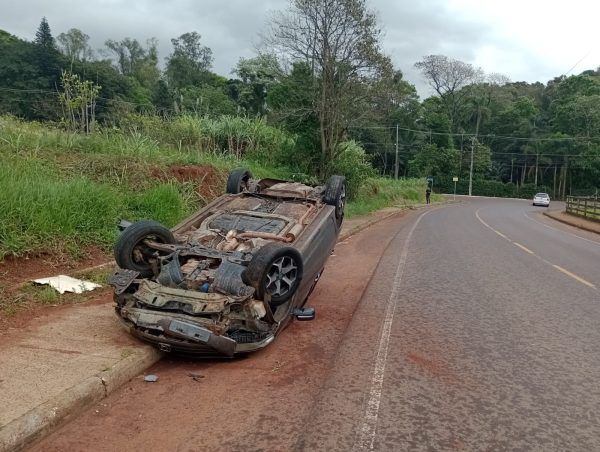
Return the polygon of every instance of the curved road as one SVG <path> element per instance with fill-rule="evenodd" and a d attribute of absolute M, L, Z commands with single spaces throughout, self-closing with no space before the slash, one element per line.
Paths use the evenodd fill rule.
<path fill-rule="evenodd" d="M 463 197 L 463 203 L 418 211 L 383 222 L 339 245 L 311 302 L 318 310 L 316 322 L 292 325 L 271 347 L 242 361 L 198 363 L 164 361 L 153 370 L 162 378 L 153 386 L 136 380 L 35 447 L 39 450 L 137 450 L 150 443 L 157 450 L 600 450 L 600 237 L 552 221 L 525 201 Z M 189 371 L 203 373 L 203 382 L 190 381 Z"/>

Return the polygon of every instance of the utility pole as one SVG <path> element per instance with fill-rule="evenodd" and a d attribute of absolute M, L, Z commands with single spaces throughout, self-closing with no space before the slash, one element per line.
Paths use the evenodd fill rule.
<path fill-rule="evenodd" d="M 399 127 L 397 123 L 396 125 L 396 133 L 395 154 L 395 169 L 394 176 L 395 174 L 395 179 L 398 180 L 399 174 L 399 155 L 398 151 L 399 141 Z"/>
<path fill-rule="evenodd" d="M 536 164 L 535 173 L 534 186 L 537 187 L 538 180 L 538 176 L 539 158 L 539 154 L 536 149 Z"/>
<path fill-rule="evenodd" d="M 470 170 L 469 177 L 469 196 L 472 196 L 472 180 L 473 176 L 474 156 L 474 150 L 475 142 L 477 138 L 479 130 L 481 118 L 481 106 L 478 106 L 477 115 L 476 127 L 475 134 L 472 138 L 471 149 Z"/>
<path fill-rule="evenodd" d="M 473 175 L 474 155 L 474 149 L 476 137 L 472 137 L 471 148 L 470 166 L 469 181 L 469 186 L 468 195 L 472 197 L 472 181 Z"/>

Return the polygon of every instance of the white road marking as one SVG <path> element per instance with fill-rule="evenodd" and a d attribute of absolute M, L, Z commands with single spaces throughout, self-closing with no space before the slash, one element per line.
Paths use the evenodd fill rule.
<path fill-rule="evenodd" d="M 573 273 L 557 265 L 534 253 L 534 252 L 522 245 L 517 242 L 513 241 L 508 237 L 498 231 L 491 226 L 487 223 L 480 217 L 479 212 L 481 209 L 480 207 L 475 213 L 476 217 L 483 225 L 496 233 L 504 238 L 508 241 L 547 264 L 567 275 L 571 277 L 581 283 L 597 291 L 597 287 L 593 284 Z M 586 240 L 588 239 L 577 236 L 575 236 Z M 525 211 L 523 211 L 526 217 Z M 561 232 L 566 232 L 562 231 L 558 230 Z M 596 242 L 591 242 L 596 244 Z"/>
<path fill-rule="evenodd" d="M 559 232 L 568 234 L 575 237 L 593 244 L 597 246 L 600 246 L 600 242 L 595 241 L 578 235 L 568 231 L 559 229 L 544 223 L 540 221 L 533 218 L 527 214 L 525 210 L 523 210 L 523 215 L 530 220 L 535 222 L 545 227 Z"/>
<path fill-rule="evenodd" d="M 513 241 L 512 243 L 520 248 L 526 252 L 530 254 L 535 255 L 535 253 L 529 249 L 522 245 L 517 242 L 515 242 Z"/>
<path fill-rule="evenodd" d="M 596 286 L 593 284 L 573 273 L 557 265 L 553 264 L 552 264 L 554 268 L 573 278 L 581 283 L 590 287 L 596 289 Z"/>
<path fill-rule="evenodd" d="M 507 236 L 500 232 L 496 230 L 494 230 L 494 232 L 503 238 L 507 240 L 509 240 Z"/>
<path fill-rule="evenodd" d="M 365 411 L 363 418 L 363 422 L 353 448 L 355 450 L 373 450 L 378 420 L 379 409 L 382 393 L 384 376 L 392 325 L 398 297 L 408 253 L 409 244 L 414 231 L 422 218 L 433 210 L 424 213 L 419 216 L 411 228 L 406 238 L 400 257 L 393 282 L 392 290 L 387 303 L 381 335 L 378 346 L 370 389 Z"/>

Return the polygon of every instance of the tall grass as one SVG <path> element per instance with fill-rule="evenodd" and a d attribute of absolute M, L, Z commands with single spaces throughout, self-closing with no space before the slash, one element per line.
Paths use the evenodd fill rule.
<path fill-rule="evenodd" d="M 425 194 L 427 183 L 425 179 L 405 179 L 395 180 L 387 178 L 378 177 L 374 177 L 365 180 L 358 190 L 358 194 L 353 201 L 349 202 L 346 208 L 346 213 L 348 217 L 368 214 L 376 210 L 391 206 L 408 206 L 425 202 Z"/>
<path fill-rule="evenodd" d="M 40 160 L 8 158 L 4 156 L 0 163 L 0 248 L 0 255 L 29 253 L 39 249 L 56 249 L 60 243 L 69 242 L 73 245 L 91 243 L 106 243 L 111 237 L 109 232 L 118 215 L 118 209 L 125 201 L 122 195 L 108 186 L 96 184 L 83 177 L 79 177 L 66 180 L 60 179 L 56 170 Z"/>
<path fill-rule="evenodd" d="M 238 158 L 245 156 L 265 161 L 276 157 L 292 148 L 295 143 L 295 137 L 277 128 L 271 126 L 261 119 L 227 116 L 216 118 L 185 115 L 166 121 L 158 117 L 132 115 L 121 120 L 121 130 L 128 132 L 137 132 L 151 138 L 160 144 L 179 149 L 215 153 L 228 154 Z"/>
<path fill-rule="evenodd" d="M 72 133 L 51 125 L 23 121 L 7 116 L 0 118 L 0 256 L 34 254 L 44 252 L 65 251 L 75 254 L 88 245 L 111 246 L 117 234 L 116 223 L 121 218 L 136 220 L 145 218 L 158 220 L 170 227 L 210 200 L 201 192 L 200 181 L 183 182 L 169 176 L 169 167 L 184 165 L 208 165 L 221 176 L 216 179 L 222 182 L 229 171 L 237 167 L 248 167 L 257 178 L 268 177 L 316 182 L 310 175 L 297 175 L 284 164 L 294 138 L 258 120 L 224 117 L 219 120 L 184 116 L 167 122 L 155 118 L 135 117 L 118 129 L 107 129 L 88 135 Z M 422 202 L 426 182 L 410 180 L 397 182 L 380 178 L 369 178 L 365 157 L 352 147 L 348 147 L 335 170 L 353 176 L 351 192 L 357 196 L 346 208 L 349 215 L 365 214 L 394 203 Z M 221 193 L 225 186 L 212 188 L 215 194 Z"/>

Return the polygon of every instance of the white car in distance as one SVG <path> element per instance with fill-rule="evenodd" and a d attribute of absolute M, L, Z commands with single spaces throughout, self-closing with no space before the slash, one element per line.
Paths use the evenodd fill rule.
<path fill-rule="evenodd" d="M 548 207 L 550 203 L 550 198 L 548 194 L 544 193 L 538 193 L 534 196 L 533 201 L 533 206 L 543 206 Z"/>

